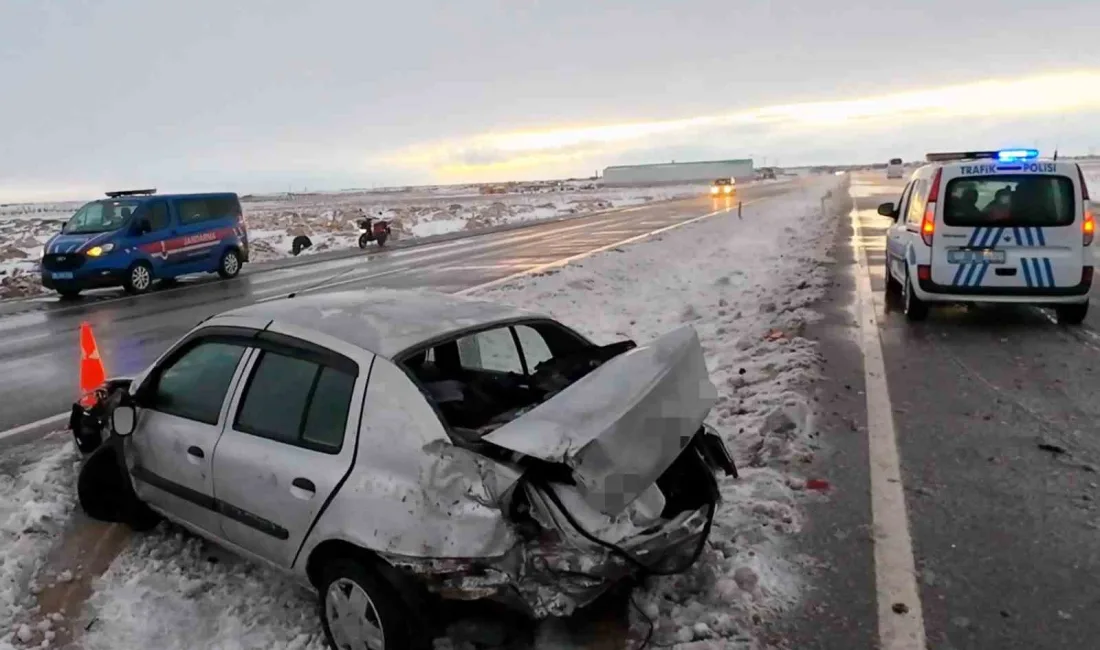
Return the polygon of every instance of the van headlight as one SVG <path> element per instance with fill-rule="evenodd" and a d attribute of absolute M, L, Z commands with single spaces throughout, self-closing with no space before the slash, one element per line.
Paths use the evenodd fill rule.
<path fill-rule="evenodd" d="M 93 247 L 86 252 L 86 255 L 90 257 L 98 257 L 104 254 L 111 252 L 115 247 L 113 243 L 108 243 Z"/>

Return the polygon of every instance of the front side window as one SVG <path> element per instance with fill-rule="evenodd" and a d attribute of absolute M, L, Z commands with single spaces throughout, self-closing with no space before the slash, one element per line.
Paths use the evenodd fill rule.
<path fill-rule="evenodd" d="M 160 412 L 213 425 L 217 424 L 222 406 L 231 381 L 244 350 L 243 346 L 231 343 L 209 341 L 197 343 L 161 370 L 153 395 L 151 408 Z"/>
<path fill-rule="evenodd" d="M 132 213 L 138 206 L 140 202 L 120 200 L 105 200 L 92 202 L 84 205 L 71 217 L 61 231 L 65 234 L 90 234 L 107 232 L 119 229 L 128 222 Z"/>
<path fill-rule="evenodd" d="M 256 365 L 235 419 L 235 428 L 243 432 L 281 442 L 330 453 L 337 453 L 342 445 L 355 379 L 354 375 L 314 362 L 265 350 Z"/>
<path fill-rule="evenodd" d="M 523 373 L 523 365 L 510 328 L 505 327 L 485 331 L 459 339 L 457 343 L 460 362 L 463 368 L 473 370 L 485 370 L 497 372 L 506 372 Z"/>
<path fill-rule="evenodd" d="M 528 372 L 533 373 L 537 370 L 539 364 L 552 359 L 553 355 L 543 336 L 533 327 L 526 325 L 519 325 L 514 328 L 519 339 Z"/>
<path fill-rule="evenodd" d="M 149 220 L 150 231 L 154 232 L 165 229 L 170 225 L 170 218 L 168 210 L 168 204 L 164 201 L 154 201 L 149 206 Z"/>

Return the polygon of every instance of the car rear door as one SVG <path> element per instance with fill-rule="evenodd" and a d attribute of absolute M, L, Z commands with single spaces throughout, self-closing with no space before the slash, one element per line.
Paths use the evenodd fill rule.
<path fill-rule="evenodd" d="M 972 164 L 947 166 L 943 174 L 933 249 L 933 281 L 969 293 L 1041 295 L 1047 290 L 1077 286 L 1082 280 L 1083 254 L 1082 228 L 1083 210 L 1079 181 L 1068 165 L 1047 161 L 1026 161 L 1016 162 L 976 161 Z"/>
<path fill-rule="evenodd" d="M 352 359 L 302 340 L 266 332 L 256 340 L 257 352 L 251 360 L 230 409 L 231 417 L 214 454 L 213 489 L 222 513 L 221 530 L 227 541 L 280 566 L 290 567 L 306 536 L 349 473 L 354 460 L 357 425 L 369 370 Z"/>
<path fill-rule="evenodd" d="M 190 196 L 177 199 L 174 204 L 177 214 L 178 225 L 176 237 L 172 240 L 171 260 L 176 264 L 187 266 L 186 273 L 211 271 L 216 262 L 215 255 L 219 248 L 224 233 L 220 232 L 220 222 L 225 218 L 220 212 L 221 204 L 217 197 Z"/>

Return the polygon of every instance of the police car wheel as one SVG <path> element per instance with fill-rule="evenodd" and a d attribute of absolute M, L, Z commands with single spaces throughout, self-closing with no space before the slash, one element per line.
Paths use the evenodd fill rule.
<path fill-rule="evenodd" d="M 928 312 L 928 305 L 918 297 L 913 290 L 911 280 L 907 272 L 905 283 L 903 288 L 904 310 L 907 320 L 912 321 L 920 321 L 926 319 Z"/>
<path fill-rule="evenodd" d="M 1089 304 L 1087 301 L 1080 304 L 1075 304 L 1059 305 L 1055 307 L 1057 322 L 1063 325 L 1078 325 L 1082 323 L 1087 314 Z"/>
<path fill-rule="evenodd" d="M 135 294 L 143 293 L 149 290 L 153 281 L 153 274 L 151 266 L 147 263 L 142 261 L 136 263 L 130 267 L 125 281 L 124 288 L 128 293 Z"/>
<path fill-rule="evenodd" d="M 240 262 L 240 257 L 236 250 L 230 249 L 225 252 L 222 257 L 219 264 L 218 271 L 219 276 L 226 280 L 234 277 L 239 273 L 241 265 Z"/>

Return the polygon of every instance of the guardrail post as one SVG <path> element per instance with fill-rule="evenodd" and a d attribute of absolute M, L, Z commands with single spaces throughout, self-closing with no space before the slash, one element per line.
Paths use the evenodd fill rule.
<path fill-rule="evenodd" d="M 738 203 L 738 216 L 740 220 L 742 217 L 742 203 L 740 200 Z"/>

